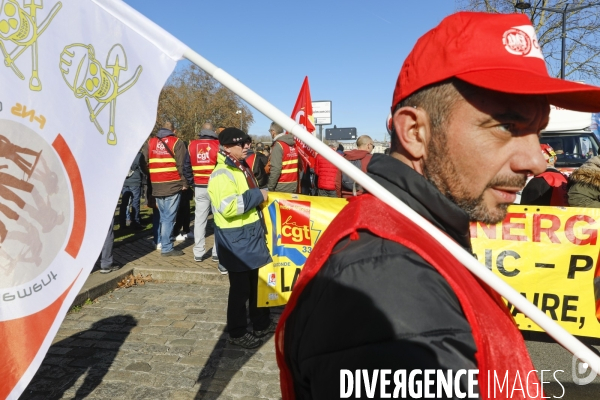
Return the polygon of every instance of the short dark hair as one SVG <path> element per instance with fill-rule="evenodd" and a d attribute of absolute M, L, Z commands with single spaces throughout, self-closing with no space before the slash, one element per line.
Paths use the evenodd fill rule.
<path fill-rule="evenodd" d="M 451 78 L 423 88 L 412 94 L 400 102 L 394 111 L 394 114 L 399 108 L 406 107 L 416 107 L 421 108 L 426 111 L 432 131 L 433 136 L 442 133 L 452 109 L 457 100 L 460 98 L 459 86 L 468 84 L 455 78 Z M 391 142 L 390 145 L 391 151 L 398 151 L 400 144 L 392 126 Z"/>

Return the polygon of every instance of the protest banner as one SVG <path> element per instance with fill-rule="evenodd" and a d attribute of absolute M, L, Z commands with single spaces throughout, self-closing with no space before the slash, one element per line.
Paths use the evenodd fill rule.
<path fill-rule="evenodd" d="M 600 324 L 597 319 L 594 291 L 594 278 L 596 271 L 600 246 L 598 242 L 598 230 L 600 226 L 600 209 L 527 206 L 509 206 L 507 215 L 503 222 L 495 225 L 488 225 L 478 222 L 471 225 L 472 245 L 478 260 L 509 284 L 573 335 L 600 338 Z M 511 312 L 521 331 L 543 331 L 540 327 L 508 303 Z"/>
<path fill-rule="evenodd" d="M 267 244 L 273 259 L 272 263 L 259 269 L 258 298 L 258 307 L 272 307 L 286 304 L 292 292 L 295 283 L 312 249 L 328 225 L 348 202 L 343 199 L 270 192 L 266 206 L 263 210 L 268 231 L 267 238 Z"/>
<path fill-rule="evenodd" d="M 596 303 L 594 295 L 594 280 L 600 247 L 598 240 L 598 229 L 600 225 L 600 210 L 593 209 L 521 206 L 510 206 L 506 219 L 501 224 L 491 225 L 480 223 L 471 224 L 473 251 L 481 262 L 571 333 L 575 335 L 600 338 L 600 324 L 596 316 Z M 322 232 L 345 204 L 345 200 L 303 196 L 270 192 L 265 214 L 268 230 L 268 243 L 274 262 L 259 270 L 258 306 L 271 307 L 286 304 L 305 261 Z M 544 331 L 510 304 L 508 305 L 520 329 L 526 331 Z"/>
<path fill-rule="evenodd" d="M 0 102 L 4 105 L 0 113 L 0 322 L 0 398 L 18 398 L 37 370 L 74 299 L 88 277 L 106 239 L 123 182 L 133 159 L 154 126 L 159 93 L 186 48 L 165 31 L 144 35 L 146 20 L 120 0 L 76 0 L 44 1 L 10 0 L 0 2 L 0 46 L 4 63 L 0 69 Z M 134 23 L 123 24 L 129 15 L 138 20 Z"/>

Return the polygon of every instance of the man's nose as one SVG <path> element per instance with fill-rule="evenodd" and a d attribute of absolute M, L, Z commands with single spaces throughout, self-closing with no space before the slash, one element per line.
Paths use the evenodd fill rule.
<path fill-rule="evenodd" d="M 513 158 L 512 170 L 516 172 L 524 173 L 536 175 L 540 174 L 546 170 L 547 164 L 542 154 L 538 134 L 530 134 L 521 136 L 515 150 L 516 152 Z"/>

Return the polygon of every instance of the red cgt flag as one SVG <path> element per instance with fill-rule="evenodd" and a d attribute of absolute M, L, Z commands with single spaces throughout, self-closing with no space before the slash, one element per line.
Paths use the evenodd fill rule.
<path fill-rule="evenodd" d="M 305 77 L 297 100 L 292 113 L 291 118 L 304 127 L 309 133 L 313 133 L 316 129 L 314 123 L 313 112 L 308 77 Z M 303 162 L 302 164 L 305 171 L 307 167 L 314 169 L 316 152 L 299 139 L 295 138 L 299 154 Z"/>

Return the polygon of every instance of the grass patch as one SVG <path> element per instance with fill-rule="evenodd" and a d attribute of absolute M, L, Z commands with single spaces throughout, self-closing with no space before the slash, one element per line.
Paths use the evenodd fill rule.
<path fill-rule="evenodd" d="M 77 313 L 81 311 L 83 307 L 83 306 L 88 305 L 94 304 L 95 302 L 88 298 L 82 305 L 78 305 L 71 308 L 71 310 L 67 313 Z"/>

